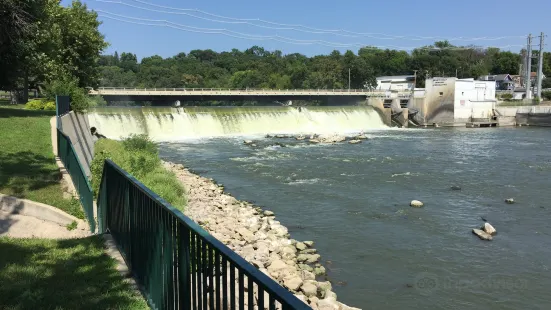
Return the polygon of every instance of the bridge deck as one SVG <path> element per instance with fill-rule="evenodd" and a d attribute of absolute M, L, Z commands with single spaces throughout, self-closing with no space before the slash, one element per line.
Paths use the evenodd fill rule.
<path fill-rule="evenodd" d="M 351 96 L 382 97 L 390 97 L 391 93 L 387 91 L 359 89 L 311 89 L 279 90 L 246 89 L 242 90 L 234 89 L 216 89 L 206 88 L 196 89 L 192 88 L 188 89 L 184 88 L 148 88 L 144 89 L 130 88 L 98 88 L 100 89 L 88 91 L 90 95 L 113 96 L 241 96 L 275 96 L 279 97 L 286 96 L 291 96 L 295 97 L 300 96 Z M 409 97 L 412 92 L 392 92 L 392 95 L 399 97 Z"/>

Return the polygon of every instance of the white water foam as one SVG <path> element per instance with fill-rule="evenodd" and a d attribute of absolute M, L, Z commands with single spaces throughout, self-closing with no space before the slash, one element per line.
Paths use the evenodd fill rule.
<path fill-rule="evenodd" d="M 378 113 L 369 107 L 349 107 L 317 107 L 297 109 L 293 108 L 263 107 L 241 108 L 136 108 L 129 109 L 111 108 L 100 108 L 90 111 L 88 115 L 90 126 L 96 127 L 100 133 L 115 139 L 121 139 L 133 134 L 148 134 L 151 139 L 157 141 L 182 141 L 192 139 L 202 139 L 215 137 L 256 136 L 268 134 L 311 134 L 354 133 L 378 129 L 389 129 L 383 123 Z"/>

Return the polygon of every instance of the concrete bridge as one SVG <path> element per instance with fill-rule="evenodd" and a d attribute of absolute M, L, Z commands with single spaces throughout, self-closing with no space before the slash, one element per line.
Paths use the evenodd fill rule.
<path fill-rule="evenodd" d="M 133 88 L 106 88 L 108 87 L 95 90 L 90 90 L 88 94 L 102 96 L 107 101 L 174 101 L 178 100 L 185 101 L 220 100 L 270 100 L 274 101 L 297 100 L 310 100 L 347 101 L 364 101 L 370 97 L 383 98 L 409 98 L 412 92 L 394 92 L 377 90 L 357 89 L 297 89 L 279 90 L 257 89 L 227 89 L 205 88 L 147 88 L 143 89 Z"/>

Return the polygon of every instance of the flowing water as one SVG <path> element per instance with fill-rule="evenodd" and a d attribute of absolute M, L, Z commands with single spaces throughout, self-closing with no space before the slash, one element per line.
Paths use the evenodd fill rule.
<path fill-rule="evenodd" d="M 362 144 L 312 145 L 290 139 L 277 139 L 288 147 L 271 146 L 277 140 L 258 138 L 257 147 L 242 145 L 243 138 L 225 137 L 161 143 L 161 155 L 165 159 L 186 165 L 202 175 L 214 178 L 238 199 L 249 200 L 275 212 L 278 220 L 288 227 L 293 238 L 315 241 L 339 299 L 346 304 L 369 309 L 471 309 L 483 307 L 489 309 L 551 309 L 551 299 L 547 291 L 551 286 L 551 226 L 549 220 L 551 213 L 551 131 L 547 129 L 528 128 L 368 130 L 380 124 L 364 125 L 370 139 Z M 471 230 L 483 224 L 483 217 L 499 231 L 492 242 L 483 241 L 472 235 Z M 426 205 L 419 209 L 408 207 L 412 199 L 422 200 Z M 345 121 L 340 129 L 345 131 L 357 129 L 352 121 L 349 127 Z M 505 204 L 504 199 L 513 197 L 516 204 Z M 461 186 L 462 190 L 453 192 L 450 186 Z M 341 111 L 345 116 L 354 113 Z"/>

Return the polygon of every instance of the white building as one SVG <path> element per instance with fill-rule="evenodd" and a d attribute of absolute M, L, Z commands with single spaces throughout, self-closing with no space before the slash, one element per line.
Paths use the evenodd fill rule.
<path fill-rule="evenodd" d="M 416 120 L 420 123 L 429 125 L 436 124 L 446 126 L 463 126 L 468 122 L 486 120 L 492 118 L 495 105 L 496 85 L 495 81 L 476 81 L 473 79 L 458 79 L 454 77 L 450 78 L 435 78 L 427 79 L 424 97 L 416 96 L 411 106 L 420 112 L 416 116 Z"/>
<path fill-rule="evenodd" d="M 384 76 L 376 78 L 377 84 L 377 90 L 401 91 L 413 90 L 415 87 L 415 76 L 405 75 L 403 76 Z"/>

